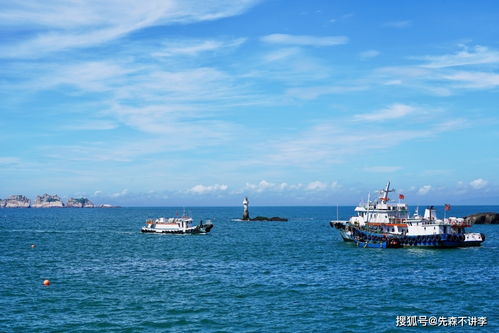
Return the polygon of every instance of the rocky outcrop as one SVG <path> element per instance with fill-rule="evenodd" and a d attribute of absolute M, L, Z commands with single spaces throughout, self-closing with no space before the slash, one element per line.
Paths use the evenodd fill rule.
<path fill-rule="evenodd" d="M 499 213 L 490 212 L 486 212 L 484 213 L 478 213 L 465 217 L 466 221 L 468 221 L 475 224 L 499 224 Z"/>
<path fill-rule="evenodd" d="M 31 204 L 31 200 L 22 195 L 12 195 L 10 196 L 4 200 L 0 200 L 0 207 L 7 208 L 29 208 Z"/>
<path fill-rule="evenodd" d="M 83 198 L 70 198 L 67 202 L 66 207 L 71 208 L 92 208 L 96 207 L 94 205 L 89 199 L 85 198 L 81 197 Z"/>
<path fill-rule="evenodd" d="M 42 196 L 37 196 L 35 200 L 35 203 L 31 206 L 34 208 L 60 208 L 64 207 L 64 204 L 61 199 L 58 195 L 53 195 L 45 194 Z"/>
<path fill-rule="evenodd" d="M 287 218 L 275 217 L 270 217 L 272 218 L 262 216 L 258 216 L 256 217 L 248 220 L 251 221 L 280 221 L 284 222 L 289 220 Z"/>

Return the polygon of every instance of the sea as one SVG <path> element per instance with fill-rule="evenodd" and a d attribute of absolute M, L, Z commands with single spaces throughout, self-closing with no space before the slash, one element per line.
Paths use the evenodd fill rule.
<path fill-rule="evenodd" d="M 0 209 L 0 332 L 392 332 L 425 330 L 439 332 L 499 332 L 499 225 L 475 225 L 469 230 L 486 234 L 486 240 L 481 247 L 452 249 L 363 249 L 342 241 L 338 233 L 328 224 L 331 219 L 346 219 L 353 215 L 353 207 L 328 207 L 250 207 L 250 216 L 287 217 L 289 222 L 244 222 L 232 220 L 242 216 L 242 207 L 194 207 L 186 209 L 195 221 L 211 219 L 215 227 L 207 235 L 177 235 L 143 234 L 139 231 L 146 219 L 181 214 L 184 209 L 173 207 L 90 209 Z M 460 217 L 479 212 L 499 212 L 499 206 L 454 206 L 447 214 Z M 50 286 L 43 286 L 43 280 L 50 280 Z M 441 216 L 444 207 L 437 207 Z"/>

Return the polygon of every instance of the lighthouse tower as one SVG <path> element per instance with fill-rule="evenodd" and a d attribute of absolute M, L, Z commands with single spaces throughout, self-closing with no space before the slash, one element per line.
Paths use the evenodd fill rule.
<path fill-rule="evenodd" d="M 246 196 L 245 199 L 243 201 L 243 215 L 242 220 L 248 220 L 250 219 L 249 214 L 248 208 L 249 202 L 248 198 Z"/>

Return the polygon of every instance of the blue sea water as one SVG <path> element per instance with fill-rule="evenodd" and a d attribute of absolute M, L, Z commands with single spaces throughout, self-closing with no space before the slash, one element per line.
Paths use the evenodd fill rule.
<path fill-rule="evenodd" d="M 456 316 L 487 317 L 488 324 L 484 327 L 426 327 L 425 330 L 451 332 L 499 332 L 498 269 L 499 225 L 476 225 L 471 230 L 485 233 L 487 238 L 482 247 L 444 250 L 426 249 L 361 249 L 343 241 L 327 222 L 336 218 L 336 207 L 251 207 L 251 215 L 288 217 L 290 222 L 237 222 L 230 220 L 242 214 L 240 207 L 190 208 L 195 220 L 211 218 L 215 226 L 209 235 L 169 235 L 141 234 L 140 229 L 147 218 L 175 215 L 179 208 L 55 209 L 0 209 L 0 332 L 126 332 L 149 331 L 196 332 L 396 332 L 402 329 L 396 326 L 396 316 Z M 499 206 L 455 206 L 451 212 L 456 216 L 486 211 L 499 211 Z M 339 218 L 349 218 L 355 207 L 339 207 Z M 42 285 L 44 278 L 51 281 L 49 288 Z M 413 331 L 423 329 L 420 325 L 406 330 Z"/>

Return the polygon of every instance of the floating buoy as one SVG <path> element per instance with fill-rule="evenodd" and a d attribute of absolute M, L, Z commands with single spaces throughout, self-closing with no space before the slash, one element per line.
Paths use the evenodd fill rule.
<path fill-rule="evenodd" d="M 35 248 L 36 246 L 37 245 L 33 244 L 32 243 L 31 248 Z"/>
<path fill-rule="evenodd" d="M 44 286 L 49 286 L 50 284 L 50 280 L 46 279 L 48 280 L 44 280 L 43 283 Z"/>

